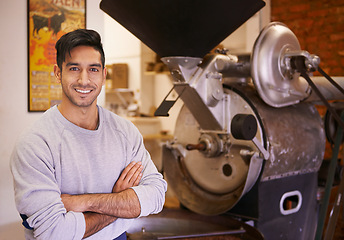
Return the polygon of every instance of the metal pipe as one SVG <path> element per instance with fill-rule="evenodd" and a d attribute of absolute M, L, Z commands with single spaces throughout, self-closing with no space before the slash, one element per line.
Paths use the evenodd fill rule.
<path fill-rule="evenodd" d="M 324 77 L 311 77 L 312 80 L 318 88 L 319 90 L 328 101 L 335 100 L 342 100 L 344 99 L 344 95 L 334 86 Z M 320 101 L 320 98 L 312 91 L 311 95 L 304 101 L 311 102 L 315 102 Z M 332 77 L 336 82 L 339 86 L 344 87 L 344 77 Z"/>

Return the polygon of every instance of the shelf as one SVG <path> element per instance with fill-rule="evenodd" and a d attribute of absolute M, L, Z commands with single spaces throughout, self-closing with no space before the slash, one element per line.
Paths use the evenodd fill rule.
<path fill-rule="evenodd" d="M 169 71 L 159 72 L 151 71 L 147 71 L 143 73 L 146 75 L 148 75 L 152 76 L 161 74 L 164 75 L 170 75 L 170 72 Z"/>
<path fill-rule="evenodd" d="M 161 140 L 165 141 L 174 139 L 173 138 L 173 135 L 165 134 L 146 134 L 148 135 L 143 135 L 144 140 Z"/>

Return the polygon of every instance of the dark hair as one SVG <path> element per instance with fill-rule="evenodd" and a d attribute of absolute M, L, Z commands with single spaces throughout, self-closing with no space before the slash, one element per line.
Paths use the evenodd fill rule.
<path fill-rule="evenodd" d="M 100 53 L 101 57 L 102 66 L 105 67 L 105 56 L 102 45 L 100 36 L 97 32 L 93 30 L 81 29 L 77 29 L 64 35 L 57 41 L 55 46 L 56 52 L 56 61 L 59 68 L 62 69 L 62 65 L 65 60 L 67 52 L 69 56 L 72 49 L 78 46 L 91 46 Z"/>

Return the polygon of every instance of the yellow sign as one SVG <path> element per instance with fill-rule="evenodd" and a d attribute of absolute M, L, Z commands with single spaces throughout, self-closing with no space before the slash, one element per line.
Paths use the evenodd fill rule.
<path fill-rule="evenodd" d="M 86 0 L 29 0 L 29 10 L 28 19 L 29 23 L 28 36 L 29 41 L 28 45 L 29 63 L 29 111 L 44 111 L 57 104 L 61 101 L 62 90 L 60 84 L 57 83 L 53 73 L 53 67 L 56 62 L 56 58 L 55 43 L 63 34 L 86 26 L 85 11 Z"/>

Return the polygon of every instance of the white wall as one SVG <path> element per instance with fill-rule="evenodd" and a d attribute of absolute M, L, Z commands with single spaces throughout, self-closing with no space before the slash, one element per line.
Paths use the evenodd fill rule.
<path fill-rule="evenodd" d="M 29 127 L 33 122 L 41 116 L 41 113 L 28 113 L 27 109 L 28 89 L 27 83 L 28 79 L 27 72 L 27 0 L 13 0 L 9 1 L 0 1 L 1 36 L 0 43 L 0 226 L 20 220 L 14 204 L 12 177 L 9 168 L 9 160 L 15 141 L 18 136 L 24 129 Z M 100 0 L 87 0 L 87 27 L 97 30 L 102 36 L 104 21 L 103 13 L 99 8 L 99 4 Z M 2 235 L 0 231 L 0 240 Z"/>
<path fill-rule="evenodd" d="M 129 67 L 128 68 L 130 81 L 129 82 L 129 88 L 135 91 L 141 86 L 140 77 L 141 79 L 141 41 L 123 27 L 112 18 L 106 14 L 104 14 L 104 28 L 108 30 L 104 32 L 103 44 L 104 42 L 104 50 L 106 57 L 106 64 L 121 63 L 127 63 Z"/>
<path fill-rule="evenodd" d="M 0 225 L 18 220 L 18 214 L 15 209 L 14 203 L 13 192 L 12 177 L 9 170 L 9 159 L 15 140 L 20 132 L 38 118 L 42 114 L 36 113 L 27 113 L 27 78 L 27 49 L 26 0 L 15 0 L 11 1 L 0 1 L 0 16 L 2 24 L 1 31 L 2 35 L 0 47 L 0 137 L 0 221 Z"/>

